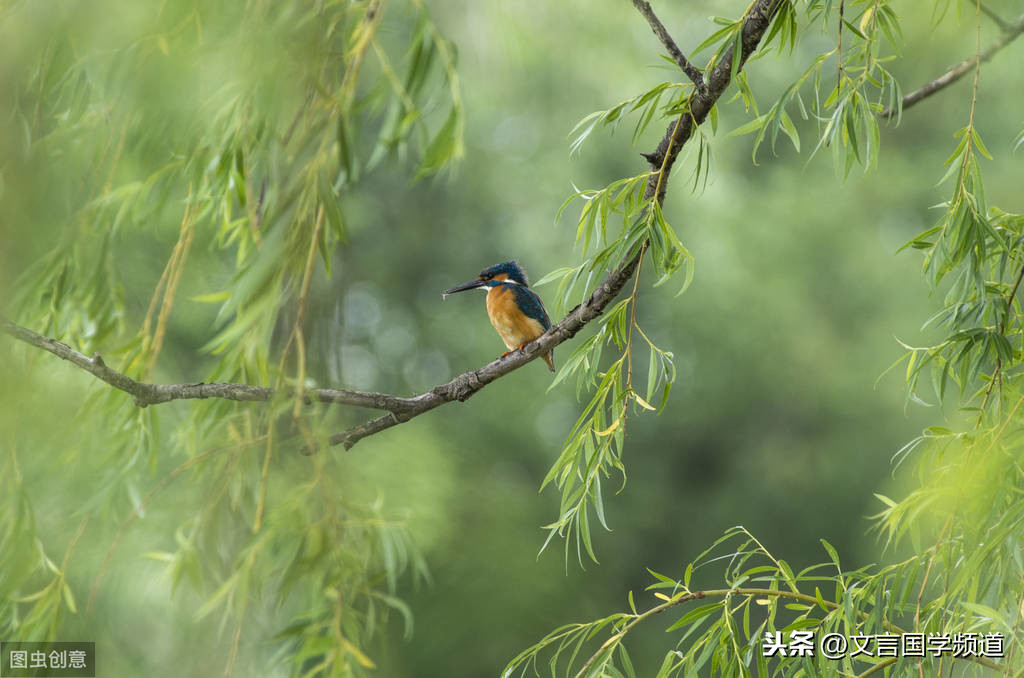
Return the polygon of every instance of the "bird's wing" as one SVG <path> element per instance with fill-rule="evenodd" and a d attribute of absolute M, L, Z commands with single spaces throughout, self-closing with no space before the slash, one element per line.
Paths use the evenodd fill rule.
<path fill-rule="evenodd" d="M 542 302 L 538 295 L 529 288 L 518 284 L 510 285 L 513 290 L 516 297 L 517 304 L 527 316 L 536 320 L 542 325 L 545 330 L 551 328 L 551 322 Z"/>

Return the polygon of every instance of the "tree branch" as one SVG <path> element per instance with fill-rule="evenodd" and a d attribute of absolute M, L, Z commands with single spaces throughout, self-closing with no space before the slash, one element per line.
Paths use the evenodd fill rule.
<path fill-rule="evenodd" d="M 705 85 L 702 73 L 685 56 L 654 12 L 649 2 L 642 0 L 633 0 L 633 4 L 649 23 L 652 30 L 662 43 L 673 60 L 690 79 L 698 90 L 703 90 Z"/>
<path fill-rule="evenodd" d="M 587 300 L 535 341 L 478 369 L 467 372 L 422 394 L 407 398 L 386 394 L 338 389 L 317 389 L 306 392 L 305 400 L 333 403 L 386 410 L 387 414 L 330 436 L 330 445 L 342 444 L 347 450 L 360 440 L 411 419 L 446 403 L 465 400 L 492 382 L 531 361 L 574 336 L 588 323 L 600 315 L 635 273 L 645 249 L 638 244 L 597 287 Z M 101 380 L 131 395 L 140 407 L 181 399 L 213 397 L 241 401 L 267 401 L 276 393 L 273 388 L 231 383 L 207 383 L 162 385 L 139 382 L 105 365 L 99 355 L 89 358 L 66 345 L 0 318 L 0 331 L 67 360 Z M 682 146 L 687 142 L 696 126 L 701 124 L 730 83 L 734 46 L 730 46 L 711 70 L 705 86 L 697 88 L 689 100 L 689 110 L 670 125 L 655 152 L 644 155 L 654 170 L 645 189 L 645 197 L 663 203 L 671 170 Z M 740 68 L 756 48 L 783 0 L 755 0 L 748 11 L 742 30 Z M 645 2 L 648 12 L 641 11 L 650 22 L 649 5 Z"/>
<path fill-rule="evenodd" d="M 694 129 L 705 121 L 709 113 L 730 83 L 735 47 L 734 43 L 726 49 L 708 75 L 707 86 L 690 96 L 688 109 L 674 122 L 670 124 L 665 135 L 654 152 L 642 155 L 657 173 L 649 179 L 645 197 L 649 198 L 656 195 L 659 204 L 663 203 L 670 170 L 679 152 L 689 139 Z M 785 0 L 756 0 L 748 10 L 741 33 L 741 52 L 738 73 L 756 48 L 769 26 L 774 15 Z"/>
<path fill-rule="evenodd" d="M 1002 19 L 1002 17 L 992 10 L 984 3 L 979 3 L 980 11 L 990 18 L 1001 30 L 1006 31 L 1011 30 L 1011 24 Z"/>
<path fill-rule="evenodd" d="M 106 365 L 98 353 L 90 358 L 61 342 L 42 335 L 4 319 L 0 319 L 0 331 L 30 345 L 40 348 L 68 361 L 110 385 L 133 396 L 134 402 L 141 407 L 182 399 L 218 398 L 239 401 L 269 401 L 276 392 L 273 388 L 233 383 L 221 383 L 156 384 L 137 381 Z M 410 399 L 385 394 L 341 389 L 314 389 L 306 393 L 305 399 L 308 404 L 314 401 L 385 410 L 393 412 L 404 412 L 411 406 Z"/>
<path fill-rule="evenodd" d="M 979 61 L 983 63 L 991 59 L 996 53 L 1018 37 L 1024 32 L 1024 14 L 1012 23 L 998 22 L 1003 29 L 1003 33 L 990 45 L 983 51 L 949 69 L 942 75 L 903 97 L 900 106 L 884 110 L 879 116 L 886 120 L 893 119 L 905 109 L 917 103 L 954 83 L 972 70 Z"/>

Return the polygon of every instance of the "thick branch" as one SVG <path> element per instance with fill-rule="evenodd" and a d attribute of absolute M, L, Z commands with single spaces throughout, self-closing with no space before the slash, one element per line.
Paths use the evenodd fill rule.
<path fill-rule="evenodd" d="M 649 2 L 642 0 L 633 0 L 633 4 L 649 23 L 652 30 L 666 49 L 673 60 L 690 79 L 699 90 L 703 90 L 705 86 L 703 76 L 700 70 L 693 65 L 682 52 L 654 12 Z"/>
<path fill-rule="evenodd" d="M 464 401 L 490 383 L 516 369 L 574 336 L 588 323 L 600 315 L 636 272 L 645 248 L 637 245 L 597 287 L 585 302 L 568 313 L 565 318 L 532 343 L 478 369 L 467 372 L 422 394 L 407 398 L 384 394 L 334 389 L 319 389 L 306 392 L 305 399 L 386 410 L 387 414 L 331 436 L 330 444 L 342 444 L 347 449 L 363 438 L 409 420 L 448 402 Z M 162 385 L 139 382 L 106 366 L 98 355 L 91 359 L 64 344 L 0 318 L 0 330 L 20 340 L 61 357 L 109 384 L 132 395 L 139 407 L 180 399 L 215 397 L 243 401 L 267 401 L 276 393 L 272 388 L 230 383 L 207 383 Z M 645 190 L 645 196 L 663 203 L 670 173 L 681 148 L 690 137 L 695 126 L 701 124 L 730 83 L 734 48 L 730 46 L 711 71 L 705 87 L 698 87 L 689 101 L 689 110 L 670 126 L 655 151 L 645 155 L 654 170 Z M 740 68 L 756 48 L 783 0 L 755 0 L 748 12 L 742 30 Z"/>
<path fill-rule="evenodd" d="M 689 110 L 683 113 L 678 120 L 670 124 L 665 135 L 654 152 L 643 155 L 658 173 L 649 179 L 645 197 L 650 198 L 656 194 L 659 204 L 663 203 L 670 171 L 680 150 L 689 139 L 694 129 L 705 121 L 708 115 L 731 81 L 735 45 L 730 45 L 725 51 L 709 73 L 706 87 L 695 92 L 689 101 Z M 743 67 L 769 27 L 772 19 L 784 0 L 756 0 L 749 9 L 742 29 L 739 71 Z"/>
<path fill-rule="evenodd" d="M 65 344 L 32 331 L 4 319 L 0 319 L 0 331 L 26 343 L 47 351 L 73 364 L 112 386 L 133 396 L 135 403 L 141 407 L 182 399 L 218 398 L 239 401 L 267 401 L 276 393 L 273 388 L 233 383 L 154 384 L 137 381 L 106 365 L 98 353 L 90 358 Z M 307 392 L 304 397 L 307 403 L 315 401 L 340 404 L 399 412 L 405 412 L 410 406 L 410 399 L 385 394 L 338 389 L 315 389 Z"/>
<path fill-rule="evenodd" d="M 901 106 L 884 110 L 879 116 L 887 120 L 897 116 L 901 111 L 913 105 L 956 82 L 975 67 L 978 62 L 987 62 L 996 53 L 1018 37 L 1024 32 L 1024 14 L 1015 21 L 1009 24 L 1002 22 L 1003 32 L 998 39 L 981 52 L 949 69 L 941 76 L 903 97 Z"/>

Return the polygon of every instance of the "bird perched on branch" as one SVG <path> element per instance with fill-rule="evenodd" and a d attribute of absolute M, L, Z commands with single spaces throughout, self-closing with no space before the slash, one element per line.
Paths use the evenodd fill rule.
<path fill-rule="evenodd" d="M 487 292 L 486 305 L 489 318 L 508 350 L 502 357 L 517 349 L 521 349 L 545 333 L 552 325 L 540 297 L 531 289 L 525 272 L 515 259 L 483 269 L 476 279 L 444 291 L 443 296 L 471 289 L 482 289 Z M 550 370 L 554 373 L 553 350 L 541 355 Z"/>

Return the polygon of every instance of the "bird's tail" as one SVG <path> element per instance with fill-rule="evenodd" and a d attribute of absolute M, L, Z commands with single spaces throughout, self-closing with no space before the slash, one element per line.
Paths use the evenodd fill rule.
<path fill-rule="evenodd" d="M 555 372 L 555 369 L 553 359 L 553 351 L 549 351 L 541 356 L 547 365 L 551 372 Z"/>

